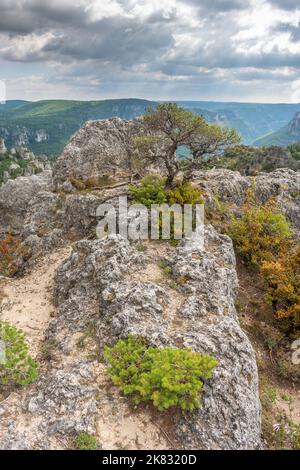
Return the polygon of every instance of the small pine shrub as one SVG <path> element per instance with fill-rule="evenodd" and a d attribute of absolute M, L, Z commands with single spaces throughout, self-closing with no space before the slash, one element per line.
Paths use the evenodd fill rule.
<path fill-rule="evenodd" d="M 24 333 L 20 330 L 6 322 L 0 320 L 0 340 L 5 344 L 5 362 L 0 364 L 0 387 L 4 387 L 16 385 L 26 385 L 35 381 L 38 375 L 37 370 L 37 365 L 28 352 L 28 345 L 25 339 Z"/>
<path fill-rule="evenodd" d="M 158 266 L 163 272 L 166 277 L 171 277 L 172 275 L 172 268 L 163 260 L 159 260 L 158 262 Z"/>
<path fill-rule="evenodd" d="M 165 192 L 166 178 L 161 177 L 156 174 L 151 174 L 144 177 L 141 181 L 141 186 L 129 186 L 129 193 L 132 195 L 134 204 L 142 204 L 149 208 L 153 204 L 162 204 L 167 202 L 167 197 Z"/>
<path fill-rule="evenodd" d="M 77 450 L 97 450 L 99 449 L 99 445 L 97 441 L 96 437 L 86 432 L 80 432 L 76 438 L 75 441 L 75 446 Z"/>
<path fill-rule="evenodd" d="M 247 205 L 241 218 L 233 218 L 228 232 L 229 236 L 233 239 L 236 249 L 248 265 L 258 268 L 265 261 L 272 259 L 272 257 L 277 255 L 284 245 L 289 244 L 291 233 L 290 227 L 284 215 L 277 211 L 273 202 L 269 202 L 262 206 L 254 205 Z"/>
<path fill-rule="evenodd" d="M 171 407 L 179 407 L 184 410 L 192 410 L 200 407 L 200 396 L 203 386 L 203 379 L 210 379 L 217 362 L 213 357 L 194 352 L 190 349 L 179 349 L 170 347 L 163 349 L 155 347 L 150 347 L 144 339 L 131 337 L 124 340 L 120 340 L 114 347 L 105 349 L 104 357 L 109 363 L 108 371 L 114 384 L 118 386 L 123 393 L 131 395 L 135 404 L 147 401 L 151 401 L 160 412 Z"/>
<path fill-rule="evenodd" d="M 158 205 L 167 204 L 171 205 L 176 204 L 182 206 L 185 204 L 190 204 L 194 207 L 198 204 L 203 204 L 203 200 L 202 193 L 190 183 L 184 183 L 177 181 L 172 188 L 166 188 L 167 179 L 163 178 L 156 174 L 150 174 L 143 178 L 139 187 L 133 186 L 129 186 L 129 191 L 133 198 L 133 203 L 138 204 L 142 204 L 149 209 L 153 203 Z M 177 246 L 178 242 L 175 238 L 174 231 L 174 215 L 171 211 L 170 218 L 170 242 L 173 246 Z M 159 224 L 160 232 L 162 229 L 162 215 L 160 211 L 159 220 Z M 194 213 L 193 224 L 195 229 L 195 215 Z M 184 223 L 184 218 L 182 218 L 182 226 Z"/>
<path fill-rule="evenodd" d="M 137 251 L 141 252 L 145 252 L 146 250 L 146 246 L 144 244 L 140 243 L 139 242 L 136 246 Z"/>
<path fill-rule="evenodd" d="M 204 202 L 202 194 L 200 190 L 192 186 L 190 182 L 184 183 L 177 181 L 175 186 L 169 189 L 166 189 L 167 200 L 170 205 L 177 204 L 183 206 L 186 204 L 190 204 L 194 208 L 199 204 L 203 204 Z M 177 247 L 178 241 L 174 236 L 174 217 L 171 213 L 171 237 L 170 244 Z M 193 213 L 193 230 L 196 226 L 196 217 Z M 184 226 L 184 217 L 181 222 Z"/>

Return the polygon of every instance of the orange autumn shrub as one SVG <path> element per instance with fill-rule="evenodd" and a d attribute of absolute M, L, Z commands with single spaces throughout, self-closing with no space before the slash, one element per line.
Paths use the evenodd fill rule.
<path fill-rule="evenodd" d="M 267 294 L 267 299 L 272 303 L 276 317 L 280 320 L 285 329 L 288 331 L 296 332 L 300 330 L 300 245 L 295 248 L 287 250 L 283 250 L 279 256 L 271 261 L 264 261 L 261 267 L 261 271 L 267 282 L 268 287 Z"/>
<path fill-rule="evenodd" d="M 20 241 L 12 235 L 13 234 L 9 231 L 4 239 L 0 240 L 0 275 L 7 276 L 13 276 L 17 272 L 18 268 L 18 261 L 23 254 L 23 250 Z"/>
<path fill-rule="evenodd" d="M 254 187 L 251 187 L 248 193 L 242 216 L 233 218 L 228 233 L 233 240 L 235 248 L 247 265 L 258 270 L 266 282 L 266 299 L 272 304 L 275 316 L 279 321 L 280 328 L 288 334 L 296 334 L 300 327 L 300 247 L 295 245 L 293 238 L 293 233 L 286 218 L 279 210 L 274 200 L 270 200 L 261 206 L 255 199 Z"/>

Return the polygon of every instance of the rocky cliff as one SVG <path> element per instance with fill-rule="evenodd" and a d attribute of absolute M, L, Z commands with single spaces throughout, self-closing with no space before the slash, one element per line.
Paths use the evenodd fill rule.
<path fill-rule="evenodd" d="M 256 360 L 253 349 L 238 320 L 235 304 L 238 282 L 235 257 L 231 240 L 210 225 L 205 226 L 205 243 L 203 248 L 186 241 L 176 248 L 164 243 L 148 241 L 142 253 L 137 245 L 117 236 L 95 240 L 96 210 L 100 202 L 109 201 L 115 204 L 118 196 L 127 192 L 127 187 L 81 191 L 66 184 L 72 177 L 80 179 L 128 174 L 127 136 L 134 134 L 139 124 L 113 119 L 106 121 L 88 123 L 72 139 L 57 163 L 53 180 L 49 172 L 8 182 L 0 188 L 1 230 L 12 227 L 32 256 L 27 263 L 20 295 L 24 297 L 24 285 L 29 284 L 31 298 L 24 324 L 28 331 L 32 353 L 40 362 L 40 379 L 28 389 L 18 390 L 0 402 L 0 447 L 6 449 L 50 449 L 70 448 L 72 436 L 82 430 L 95 434 L 104 448 L 147 448 L 253 449 L 262 447 L 260 406 Z M 128 400 L 108 381 L 102 356 L 104 346 L 130 334 L 142 335 L 156 346 L 190 346 L 193 350 L 214 355 L 219 363 L 211 380 L 205 383 L 202 408 L 187 415 L 179 411 L 153 416 L 151 408 L 131 409 Z M 215 210 L 217 200 L 239 209 L 244 202 L 248 188 L 254 183 L 257 197 L 262 203 L 271 196 L 275 198 L 295 228 L 300 230 L 300 173 L 288 169 L 249 178 L 227 169 L 193 173 L 192 182 L 203 190 L 208 209 Z M 4 279 L 8 299 L 2 307 L 2 318 L 15 322 L 17 317 L 8 294 L 17 290 Z M 37 269 L 37 297 L 45 295 L 45 302 L 32 308 L 35 289 L 30 282 Z M 167 278 L 159 267 L 162 262 L 169 267 Z M 36 336 L 29 326 L 34 320 L 37 326 Z"/>
<path fill-rule="evenodd" d="M 0 139 L 0 184 L 5 183 L 10 179 L 14 179 L 19 176 L 29 176 L 40 173 L 42 171 L 51 169 L 51 165 L 47 157 L 43 156 L 36 157 L 28 148 L 22 147 L 7 149 L 3 140 Z"/>
<path fill-rule="evenodd" d="M 142 125 L 138 120 L 130 121 L 126 121 L 119 118 L 111 118 L 111 119 L 99 121 L 89 121 L 73 136 L 55 165 L 54 172 L 54 181 L 56 188 L 62 187 L 63 184 L 70 181 L 76 184 L 77 180 L 84 182 L 92 178 L 96 185 L 100 181 L 108 178 L 117 179 L 120 177 L 127 177 L 131 175 L 131 162 L 133 143 L 133 138 L 142 132 Z"/>
<path fill-rule="evenodd" d="M 287 125 L 283 127 L 275 132 L 269 134 L 255 141 L 253 145 L 261 146 L 278 145 L 283 146 L 287 146 L 295 143 L 300 140 L 300 112 L 297 112 Z"/>

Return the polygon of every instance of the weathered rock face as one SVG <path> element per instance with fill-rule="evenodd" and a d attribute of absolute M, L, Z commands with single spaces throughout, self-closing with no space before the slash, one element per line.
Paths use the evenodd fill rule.
<path fill-rule="evenodd" d="M 7 150 L 4 145 L 3 152 L 1 154 L 1 142 L 0 145 L 0 158 L 2 165 L 5 169 L 5 171 L 0 172 L 0 184 L 5 183 L 10 179 L 14 179 L 20 176 L 29 176 L 43 172 L 45 170 L 51 170 L 51 166 L 49 161 L 39 157 L 36 157 L 29 149 L 22 147 L 17 149 L 13 148 L 9 150 Z"/>
<path fill-rule="evenodd" d="M 37 176 L 35 175 L 28 177 L 20 177 L 14 180 L 10 180 L 5 184 L 0 187 L 0 228 L 3 232 L 10 226 L 14 232 L 19 233 L 23 229 L 23 225 L 27 212 L 29 203 L 38 192 L 49 189 L 51 185 L 51 171 L 46 171 Z"/>
<path fill-rule="evenodd" d="M 247 449 L 260 448 L 260 405 L 258 395 L 258 380 L 254 351 L 239 325 L 234 304 L 235 293 L 238 284 L 235 268 L 235 259 L 231 241 L 228 237 L 219 235 L 210 225 L 205 228 L 205 249 L 199 249 L 187 241 L 165 258 L 172 269 L 174 279 L 185 279 L 175 290 L 160 284 L 148 275 L 153 262 L 152 254 L 138 252 L 129 242 L 119 237 L 110 237 L 100 241 L 79 241 L 74 245 L 72 254 L 56 273 L 55 301 L 59 314 L 51 320 L 46 334 L 56 358 L 55 367 L 44 372 L 39 380 L 24 397 L 22 405 L 22 419 L 13 421 L 8 418 L 6 436 L 0 443 L 0 447 L 13 449 L 56 448 L 60 440 L 81 431 L 88 431 L 97 435 L 97 423 L 103 411 L 100 405 L 104 401 L 99 362 L 87 357 L 76 348 L 76 341 L 88 327 L 94 331 L 95 339 L 101 351 L 106 344 L 111 344 L 130 334 L 141 335 L 157 346 L 189 346 L 197 351 L 215 356 L 219 363 L 211 380 L 205 382 L 202 398 L 203 407 L 187 416 L 178 411 L 174 421 L 174 432 L 181 449 Z M 7 411 L 4 404 L 4 416 Z"/>
<path fill-rule="evenodd" d="M 6 148 L 4 139 L 0 138 L 0 155 L 5 154 L 7 150 Z"/>
<path fill-rule="evenodd" d="M 54 170 L 54 180 L 56 185 L 60 186 L 66 181 L 72 179 L 79 179 L 85 182 L 88 178 L 99 179 L 107 176 L 112 177 L 124 174 L 126 175 L 130 174 L 130 159 L 132 147 L 132 138 L 136 135 L 141 132 L 142 126 L 139 120 L 126 121 L 119 118 L 112 118 L 107 120 L 91 121 L 87 122 L 71 139 L 60 158 L 58 160 Z"/>
<path fill-rule="evenodd" d="M 226 168 L 231 170 L 238 171 L 242 174 L 248 176 L 255 176 L 262 172 L 266 172 L 268 173 L 281 168 L 288 168 L 294 170 L 300 170 L 300 162 L 293 158 L 291 153 L 287 148 L 276 146 L 266 147 L 260 148 L 243 145 L 239 145 L 234 147 L 229 147 L 224 151 L 224 155 L 218 158 L 212 157 L 208 162 L 210 168 L 214 166 L 221 168 Z M 207 161 L 203 163 L 207 166 Z"/>
<path fill-rule="evenodd" d="M 40 255 L 50 252 L 66 243 L 88 237 L 94 238 L 98 221 L 96 215 L 97 208 L 103 202 L 111 203 L 117 207 L 118 203 L 118 196 L 124 193 L 124 189 L 121 187 L 109 191 L 109 198 L 104 190 L 100 195 L 75 193 L 67 194 L 60 194 L 47 191 L 41 191 L 34 196 L 29 203 L 24 221 L 23 231 L 22 229 L 20 236 L 24 243 L 25 247 L 29 249 L 34 258 Z M 32 258 L 30 262 L 35 262 Z"/>
<path fill-rule="evenodd" d="M 271 173 L 261 173 L 254 177 L 249 177 L 243 176 L 238 172 L 221 169 L 208 171 L 198 172 L 194 172 L 193 177 L 193 182 L 202 189 L 207 196 L 207 205 L 212 209 L 216 207 L 215 202 L 217 197 L 219 201 L 235 205 L 239 207 L 244 204 L 249 186 L 254 185 L 257 202 L 264 204 L 269 198 L 276 198 L 279 207 L 296 230 L 300 232 L 300 171 L 294 171 L 290 169 L 280 169 L 276 170 Z"/>
<path fill-rule="evenodd" d="M 239 326 L 234 305 L 234 300 L 237 283 L 234 253 L 230 239 L 225 236 L 219 236 L 211 226 L 205 228 L 206 241 L 204 250 L 197 249 L 188 243 L 177 249 L 168 261 L 175 278 L 183 278 L 187 280 L 181 288 L 181 306 L 174 307 L 169 291 L 152 281 L 144 282 L 135 280 L 150 262 L 146 255 L 141 255 L 126 241 L 117 237 L 99 241 L 82 241 L 77 243 L 70 258 L 59 270 L 56 281 L 56 302 L 60 310 L 60 315 L 52 321 L 49 330 L 49 337 L 59 338 L 60 343 L 65 351 L 70 350 L 69 335 L 83 328 L 86 322 L 94 321 L 100 346 L 131 334 L 144 336 L 156 346 L 177 345 L 191 346 L 194 350 L 215 356 L 219 363 L 212 380 L 204 384 L 203 407 L 198 411 L 190 414 L 188 419 L 180 415 L 175 429 L 183 448 L 220 449 L 243 449 L 260 448 L 260 405 L 258 395 L 258 378 L 254 352 L 246 336 Z"/>

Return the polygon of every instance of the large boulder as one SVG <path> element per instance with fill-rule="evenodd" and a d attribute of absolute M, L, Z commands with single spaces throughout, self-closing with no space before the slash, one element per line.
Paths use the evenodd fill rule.
<path fill-rule="evenodd" d="M 151 261 L 147 254 L 140 255 L 128 242 L 116 236 L 100 241 L 80 241 L 75 245 L 71 256 L 58 272 L 56 280 L 56 302 L 60 310 L 60 315 L 50 323 L 49 336 L 58 339 L 65 352 L 72 348 L 68 338 L 70 331 L 84 330 L 86 324 L 94 323 L 101 347 L 107 343 L 112 343 L 130 334 L 143 336 L 153 344 L 161 347 L 180 344 L 191 347 L 197 351 L 215 356 L 219 363 L 212 380 L 204 384 L 203 408 L 190 414 L 188 419 L 179 413 L 176 421 L 175 432 L 183 448 L 218 449 L 249 449 L 260 448 L 260 406 L 258 390 L 258 378 L 254 350 L 238 322 L 234 302 L 238 282 L 235 267 L 235 258 L 231 241 L 228 237 L 219 235 L 210 225 L 205 228 L 205 249 L 197 248 L 188 242 L 179 247 L 167 261 L 175 278 L 186 280 L 179 289 L 182 301 L 180 306 L 173 305 L 171 292 L 153 280 L 143 280 L 142 272 Z"/>
<path fill-rule="evenodd" d="M 138 134 L 142 132 L 142 124 L 138 119 L 127 121 L 116 117 L 106 120 L 90 121 L 84 124 L 82 128 L 72 137 L 61 156 L 60 156 L 54 169 L 54 180 L 57 187 L 60 187 L 64 182 L 77 180 L 84 181 L 91 179 L 95 181 L 104 179 L 108 177 L 113 178 L 117 178 L 121 176 L 128 176 L 130 173 L 130 159 L 132 152 L 132 139 Z"/>
<path fill-rule="evenodd" d="M 20 177 L 14 180 L 10 180 L 5 184 L 0 187 L 0 231 L 5 232 L 9 226 L 16 234 L 21 232 L 27 212 L 30 201 L 41 191 L 49 190 L 51 187 L 52 178 L 51 171 L 46 171 L 40 174 L 27 177 Z"/>

